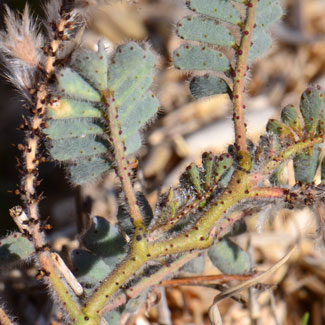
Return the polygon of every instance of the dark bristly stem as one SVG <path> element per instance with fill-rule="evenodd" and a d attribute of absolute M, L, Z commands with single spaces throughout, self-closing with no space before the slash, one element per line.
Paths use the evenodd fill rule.
<path fill-rule="evenodd" d="M 47 276 L 56 294 L 60 299 L 60 301 L 67 311 L 71 319 L 77 319 L 82 314 L 78 305 L 69 293 L 65 283 L 59 272 L 54 265 L 48 250 L 43 248 L 47 246 L 45 239 L 39 220 L 40 218 L 38 208 L 40 199 L 36 194 L 36 189 L 38 170 L 38 149 L 41 139 L 40 131 L 46 111 L 47 83 L 51 77 L 54 71 L 54 64 L 56 57 L 52 55 L 48 55 L 44 70 L 45 74 L 45 79 L 40 85 L 36 97 L 35 109 L 33 109 L 34 114 L 30 122 L 30 126 L 32 134 L 26 138 L 26 148 L 24 156 L 24 164 L 27 172 L 26 176 L 22 181 L 22 187 L 24 188 L 25 196 L 24 200 L 28 217 L 30 221 L 29 227 L 30 231 L 38 258 L 43 274 Z M 55 39 L 49 44 L 54 54 L 59 47 L 61 40 Z M 66 22 L 66 18 L 62 17 L 57 27 L 58 33 L 63 33 Z"/>
<path fill-rule="evenodd" d="M 235 130 L 235 140 L 237 151 L 238 159 L 240 163 L 240 166 L 246 170 L 250 170 L 251 166 L 251 158 L 247 146 L 246 131 L 244 111 L 244 91 L 245 79 L 247 68 L 247 62 L 250 46 L 251 48 L 251 39 L 255 23 L 255 13 L 258 0 L 249 0 L 247 6 L 247 17 L 242 35 L 241 42 L 238 50 L 237 51 L 237 64 L 234 73 L 233 102 L 233 115 Z"/>

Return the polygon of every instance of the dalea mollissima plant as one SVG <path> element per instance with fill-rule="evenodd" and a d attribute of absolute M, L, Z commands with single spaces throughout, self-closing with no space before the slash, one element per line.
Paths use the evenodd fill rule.
<path fill-rule="evenodd" d="M 25 133 L 25 143 L 17 145 L 23 156 L 18 164 L 23 176 L 16 192 L 21 195 L 23 207 L 12 208 L 10 212 L 20 231 L 0 240 L 0 262 L 6 264 L 32 258 L 40 268 L 38 277 L 46 282 L 70 324 L 119 324 L 122 312 L 134 313 L 145 299 L 150 289 L 164 279 L 179 270 L 201 273 L 204 267 L 204 249 L 214 265 L 227 274 L 249 274 L 252 268 L 249 255 L 232 241 L 231 237 L 245 231 L 244 217 L 252 211 L 257 211 L 267 204 L 280 202 L 290 208 L 299 205 L 315 206 L 323 197 L 322 182 L 317 187 L 313 182 L 317 168 L 321 164 L 321 177 L 325 176 L 325 165 L 321 163 L 320 152 L 324 138 L 325 107 L 324 92 L 320 87 L 310 87 L 302 95 L 299 109 L 288 105 L 282 110 L 281 121 L 270 120 L 265 134 L 257 145 L 250 142 L 246 135 L 244 93 L 247 70 L 256 58 L 265 53 L 273 42 L 267 29 L 283 15 L 280 1 L 261 0 L 257 1 L 193 0 L 185 1 L 190 13 L 176 24 L 176 32 L 183 44 L 173 52 L 174 66 L 178 69 L 200 73 L 190 81 L 190 89 L 194 97 L 198 98 L 227 92 L 233 102 L 233 117 L 236 140 L 226 153 L 217 156 L 210 152 L 203 154 L 201 166 L 190 164 L 180 179 L 179 185 L 161 197 L 156 209 L 152 210 L 144 194 L 135 190 L 133 180 L 136 176 L 129 162 L 141 146 L 141 132 L 159 110 L 159 102 L 151 90 L 155 77 L 156 57 L 148 45 L 131 42 L 118 46 L 113 54 L 107 54 L 103 40 L 99 40 L 95 51 L 83 48 L 79 42 L 85 22 L 83 1 L 66 1 L 53 0 L 46 7 L 46 34 L 40 34 L 27 9 L 18 17 L 8 9 L 5 21 L 6 30 L 0 33 L 0 49 L 9 71 L 8 78 L 25 97 L 30 116 L 21 127 Z M 81 248 L 73 251 L 71 258 L 71 271 L 47 241 L 43 231 L 50 227 L 43 223 L 37 206 L 42 197 L 38 192 L 38 165 L 48 157 L 63 164 L 71 184 L 77 185 L 92 181 L 113 168 L 121 181 L 121 205 L 117 214 L 118 225 L 109 224 L 103 217 L 94 216 L 90 228 L 80 238 Z M 289 160 L 293 160 L 297 184 L 290 189 L 283 176 Z M 12 324 L 2 308 L 0 315 L 3 324 Z M 46 143 L 48 155 L 44 155 L 39 149 L 41 143 Z"/>

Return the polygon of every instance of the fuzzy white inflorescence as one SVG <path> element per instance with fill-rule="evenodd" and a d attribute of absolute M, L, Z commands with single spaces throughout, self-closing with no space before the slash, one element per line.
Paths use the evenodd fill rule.
<path fill-rule="evenodd" d="M 7 77 L 18 89 L 26 91 L 32 87 L 35 74 L 44 57 L 41 49 L 44 44 L 44 40 L 38 29 L 37 23 L 32 22 L 28 6 L 26 4 L 24 11 L 21 15 L 17 15 L 11 11 L 8 7 L 6 7 L 5 26 L 6 31 L 0 31 L 0 51 L 3 55 L 5 61 L 7 65 L 6 66 L 9 71 Z"/>

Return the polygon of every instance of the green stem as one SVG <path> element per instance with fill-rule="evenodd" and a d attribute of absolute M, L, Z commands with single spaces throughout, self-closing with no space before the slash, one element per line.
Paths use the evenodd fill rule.
<path fill-rule="evenodd" d="M 96 324 L 95 321 L 109 299 L 147 262 L 163 256 L 188 252 L 192 250 L 199 250 L 207 248 L 215 241 L 209 234 L 211 230 L 220 219 L 234 206 L 243 200 L 247 199 L 268 198 L 283 198 L 283 189 L 279 188 L 265 188 L 257 186 L 269 175 L 248 173 L 240 169 L 235 171 L 228 186 L 213 204 L 202 216 L 197 222 L 192 229 L 173 238 L 162 242 L 155 242 L 149 243 L 144 240 L 132 242 L 130 254 L 125 261 L 118 266 L 113 273 L 109 275 L 95 293 L 90 298 L 85 305 L 83 309 L 84 314 L 88 318 L 87 322 L 77 324 Z M 281 153 L 280 159 L 275 161 L 272 159 L 266 163 L 266 169 L 270 172 L 276 168 L 283 162 L 301 150 L 316 144 L 322 142 L 322 138 L 314 138 L 297 144 Z"/>
<path fill-rule="evenodd" d="M 255 21 L 256 5 L 257 7 L 258 0 L 250 0 L 247 5 L 247 17 L 242 35 L 240 46 L 237 52 L 237 64 L 234 73 L 233 102 L 233 115 L 235 130 L 235 140 L 240 166 L 246 170 L 250 170 L 251 166 L 251 159 L 247 147 L 246 131 L 244 111 L 244 86 L 247 67 L 247 60 L 251 44 L 251 39 L 254 27 Z"/>
<path fill-rule="evenodd" d="M 156 285 L 177 270 L 197 256 L 200 252 L 195 252 L 191 253 L 187 253 L 182 256 L 174 262 L 169 265 L 164 266 L 157 272 L 148 278 L 143 278 L 141 281 L 131 288 L 127 289 L 124 294 L 120 295 L 113 300 L 109 305 L 102 310 L 102 314 L 108 312 L 116 308 L 121 305 L 125 304 L 128 300 L 137 296 L 144 290 L 152 286 Z"/>
<path fill-rule="evenodd" d="M 83 308 L 83 312 L 91 321 L 97 316 L 98 316 L 104 306 L 110 297 L 118 291 L 128 280 L 134 276 L 139 269 L 148 261 L 152 259 L 149 253 L 148 243 L 143 236 L 140 241 L 134 240 L 131 244 L 131 251 L 128 257 L 106 278 L 98 289 L 89 299 L 85 304 Z M 87 324 L 91 324 L 88 321 Z"/>
<path fill-rule="evenodd" d="M 325 140 L 325 136 L 320 136 L 313 138 L 304 140 L 292 145 L 288 148 L 279 154 L 275 157 L 273 157 L 265 164 L 264 169 L 261 173 L 261 175 L 269 175 L 284 162 L 286 161 L 299 152 L 304 150 L 305 149 L 321 143 Z"/>
<path fill-rule="evenodd" d="M 63 277 L 61 277 L 54 266 L 49 252 L 44 251 L 39 253 L 38 258 L 43 270 L 47 274 L 53 289 L 60 300 L 61 305 L 65 308 L 68 314 L 72 321 L 74 321 L 83 317 L 81 310 L 78 303 L 73 299 L 69 292 L 69 288 L 65 284 Z"/>

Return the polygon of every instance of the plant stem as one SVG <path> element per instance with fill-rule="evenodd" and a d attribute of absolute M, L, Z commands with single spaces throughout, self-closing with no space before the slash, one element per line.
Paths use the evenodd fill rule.
<path fill-rule="evenodd" d="M 251 38 L 255 23 L 255 13 L 258 0 L 250 0 L 247 5 L 247 17 L 242 35 L 240 46 L 237 52 L 237 65 L 234 74 L 233 101 L 233 117 L 235 129 L 235 140 L 238 158 L 241 167 L 249 171 L 251 167 L 251 159 L 247 147 L 246 130 L 244 112 L 244 88 L 248 56 L 251 45 Z"/>
<path fill-rule="evenodd" d="M 142 216 L 139 208 L 131 181 L 131 174 L 127 160 L 125 154 L 126 149 L 124 144 L 122 143 L 120 135 L 122 131 L 120 126 L 118 123 L 118 111 L 116 106 L 113 101 L 115 101 L 114 96 L 111 92 L 107 92 L 103 94 L 103 102 L 105 103 L 107 110 L 106 108 L 107 119 L 109 124 L 110 134 L 110 140 L 114 149 L 114 156 L 117 167 L 117 173 L 120 179 L 123 189 L 125 196 L 125 200 L 128 205 L 131 220 L 135 226 L 138 233 L 141 227 L 142 228 L 140 232 L 143 232 L 145 229 Z"/>
<path fill-rule="evenodd" d="M 321 136 L 320 136 L 313 138 L 300 141 L 292 145 L 285 150 L 275 156 L 271 157 L 271 159 L 265 164 L 264 168 L 261 172 L 264 176 L 264 174 L 271 175 L 272 172 L 284 162 L 300 151 L 302 151 L 307 148 L 323 142 L 325 138 L 325 135 Z"/>
<path fill-rule="evenodd" d="M 83 315 L 78 305 L 71 296 L 68 291 L 69 289 L 65 283 L 64 279 L 59 274 L 55 268 L 51 258 L 49 252 L 40 252 L 38 255 L 39 261 L 42 266 L 43 271 L 45 271 L 52 285 L 53 289 L 60 300 L 61 306 L 64 306 L 68 313 L 72 321 L 79 318 Z"/>
<path fill-rule="evenodd" d="M 95 317 L 99 314 L 109 299 L 146 263 L 150 260 L 154 260 L 160 257 L 208 248 L 214 242 L 214 238 L 209 235 L 218 220 L 225 216 L 230 209 L 243 200 L 271 198 L 284 198 L 283 189 L 279 188 L 265 188 L 257 186 L 270 174 L 261 174 L 248 173 L 240 169 L 235 171 L 228 186 L 212 205 L 201 217 L 197 222 L 192 229 L 173 238 L 163 241 L 148 242 L 144 240 L 132 242 L 130 254 L 104 281 L 95 293 L 89 299 L 84 306 L 83 311 L 90 321 L 94 321 Z M 279 160 L 275 161 L 272 159 L 266 163 L 266 168 L 270 172 L 283 162 L 301 150 L 309 147 L 321 142 L 323 138 L 315 138 L 312 140 L 306 140 L 291 147 L 281 153 Z M 233 221 L 226 216 L 225 224 Z M 95 324 L 97 323 L 81 322 L 80 324 Z M 143 282 L 139 286 L 146 287 Z M 131 291 L 127 291 L 128 296 Z"/>
<path fill-rule="evenodd" d="M 148 278 L 144 278 L 134 286 L 126 290 L 124 294 L 122 294 L 117 297 L 105 307 L 101 311 L 102 314 L 110 311 L 116 308 L 121 305 L 125 304 L 128 300 L 137 296 L 145 289 L 157 284 L 164 279 L 169 276 L 176 271 L 185 264 L 190 261 L 197 256 L 200 252 L 193 252 L 191 253 L 187 253 L 182 256 L 174 262 L 169 265 L 165 265 L 158 271 L 154 274 Z"/>
<path fill-rule="evenodd" d="M 146 254 L 143 254 L 139 248 L 135 245 L 132 250 L 131 254 L 106 278 L 98 289 L 89 299 L 84 305 L 83 312 L 91 321 L 99 314 L 106 303 L 111 296 L 121 288 L 121 286 L 129 280 L 149 259 Z M 86 324 L 91 324 L 87 322 Z"/>
<path fill-rule="evenodd" d="M 47 98 L 48 94 L 47 89 L 47 85 L 54 71 L 54 65 L 56 58 L 56 52 L 63 39 L 53 39 L 49 45 L 52 53 L 47 56 L 47 60 L 44 68 L 45 78 L 40 83 L 36 96 L 36 102 L 35 106 L 32 110 L 33 115 L 30 122 L 30 130 L 26 137 L 26 145 L 24 157 L 24 165 L 26 169 L 26 175 L 22 182 L 25 194 L 24 200 L 25 202 L 27 215 L 29 219 L 29 230 L 33 240 L 39 263 L 44 274 L 48 277 L 53 289 L 64 307 L 67 311 L 71 320 L 81 316 L 82 314 L 78 305 L 73 299 L 64 283 L 63 278 L 55 267 L 48 251 L 44 249 L 46 242 L 40 223 L 40 218 L 38 208 L 38 204 L 42 196 L 37 197 L 35 185 L 37 184 L 38 170 L 38 148 L 40 144 L 42 123 L 44 122 L 44 116 L 46 112 Z M 64 33 L 66 19 L 62 17 L 59 23 L 55 28 L 59 35 Z"/>

